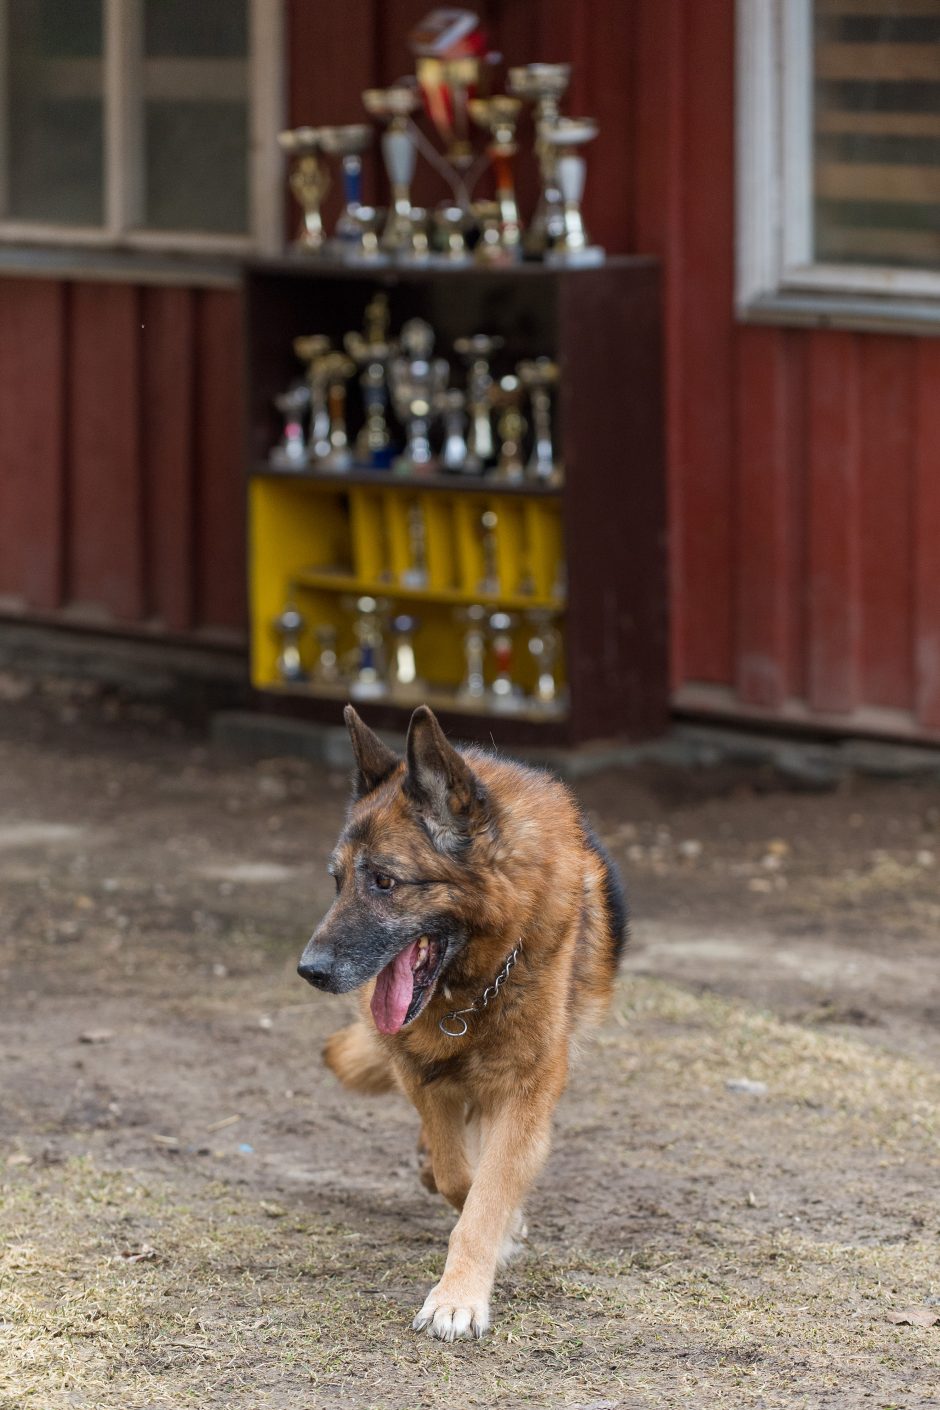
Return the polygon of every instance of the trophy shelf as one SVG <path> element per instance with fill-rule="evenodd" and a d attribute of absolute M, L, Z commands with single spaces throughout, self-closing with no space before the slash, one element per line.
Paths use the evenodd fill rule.
<path fill-rule="evenodd" d="M 378 728 L 403 730 L 415 704 L 426 701 L 455 736 L 509 744 L 563 746 L 614 737 L 643 737 L 661 732 L 667 720 L 665 537 L 659 266 L 652 258 L 617 257 L 586 268 L 522 264 L 515 267 L 351 266 L 298 255 L 250 263 L 246 269 L 249 592 L 252 682 L 259 708 L 337 724 L 340 704 L 351 698 Z M 505 339 L 496 376 L 524 360 L 546 355 L 560 364 L 553 415 L 564 484 L 504 483 L 487 476 L 437 472 L 401 475 L 389 470 L 280 469 L 267 459 L 282 429 L 273 399 L 301 373 L 291 348 L 294 337 L 323 332 L 340 348 L 346 332 L 361 327 L 365 305 L 378 290 L 387 293 L 393 338 L 407 319 L 424 318 L 436 331 L 435 355 L 446 355 L 456 339 L 481 332 Z M 332 632 L 341 662 L 356 652 L 355 601 L 365 596 L 382 601 L 388 617 L 407 612 L 417 622 L 413 646 L 421 687 L 382 694 L 359 691 L 348 682 L 313 678 L 297 684 L 279 677 L 275 621 L 289 599 L 308 625 L 307 650 L 316 666 L 315 630 Z M 516 700 L 496 700 L 457 695 L 466 671 L 463 612 L 473 606 L 510 615 Z M 537 701 L 537 665 L 528 648 L 539 613 L 550 617 L 562 643 L 555 701 Z M 428 553 L 423 578 L 410 582 L 409 532 L 418 518 Z M 350 421 L 351 438 L 357 427 L 354 388 Z M 480 536 L 484 514 L 496 526 Z"/>

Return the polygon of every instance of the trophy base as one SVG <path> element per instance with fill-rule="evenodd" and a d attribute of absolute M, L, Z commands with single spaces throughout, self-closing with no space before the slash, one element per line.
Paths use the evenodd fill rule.
<path fill-rule="evenodd" d="M 349 686 L 349 694 L 352 699 L 365 700 L 383 699 L 389 694 L 387 684 L 381 680 L 373 681 L 352 681 Z"/>
<path fill-rule="evenodd" d="M 548 265 L 558 267 L 594 267 L 604 264 L 606 260 L 606 252 L 603 247 L 595 246 L 588 246 L 580 250 L 554 249 L 547 251 L 544 257 L 544 262 Z"/>
<path fill-rule="evenodd" d="M 353 466 L 353 459 L 350 452 L 335 452 L 325 456 L 312 460 L 311 464 L 320 471 L 338 473 L 345 473 L 351 470 Z"/>
<path fill-rule="evenodd" d="M 269 453 L 268 462 L 272 468 L 285 472 L 302 473 L 306 472 L 309 467 L 309 463 L 306 449 L 299 455 L 290 453 L 280 448 L 276 447 Z"/>

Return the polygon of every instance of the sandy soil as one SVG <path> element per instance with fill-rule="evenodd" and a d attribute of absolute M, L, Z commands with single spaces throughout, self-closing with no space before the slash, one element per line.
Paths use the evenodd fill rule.
<path fill-rule="evenodd" d="M 631 882 L 636 936 L 608 1023 L 590 1038 L 561 1107 L 552 1157 L 529 1203 L 531 1247 L 498 1282 L 492 1334 L 480 1345 L 441 1346 L 409 1331 L 410 1320 L 440 1269 L 451 1217 L 416 1181 L 414 1116 L 402 1102 L 347 1099 L 318 1062 L 321 1040 L 348 1015 L 349 1003 L 312 994 L 293 973 L 300 948 L 331 895 L 324 864 L 345 804 L 345 777 L 292 759 L 255 763 L 217 755 L 152 711 L 4 678 L 0 711 L 0 1406 L 99 1410 L 191 1406 L 235 1408 L 541 1406 L 612 1407 L 923 1407 L 940 1405 L 938 1138 L 940 1134 L 940 794 L 923 786 L 858 783 L 824 795 L 779 792 L 761 772 L 619 772 L 587 781 L 578 791 Z M 892 1323 L 907 1308 L 934 1327 Z M 756 1093 L 729 1088 L 741 1078 L 766 1086 Z"/>

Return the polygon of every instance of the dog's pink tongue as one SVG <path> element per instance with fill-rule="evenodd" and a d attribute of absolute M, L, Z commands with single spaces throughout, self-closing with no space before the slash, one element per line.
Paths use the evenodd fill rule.
<path fill-rule="evenodd" d="M 403 1024 L 413 997 L 414 987 L 412 964 L 416 942 L 399 954 L 381 970 L 377 978 L 371 1002 L 371 1009 L 375 1023 L 380 1032 L 390 1034 L 399 1031 Z"/>

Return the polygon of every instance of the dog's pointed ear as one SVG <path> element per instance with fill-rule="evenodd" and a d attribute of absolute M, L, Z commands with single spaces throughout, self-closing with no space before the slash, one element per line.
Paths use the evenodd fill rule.
<path fill-rule="evenodd" d="M 459 851 L 468 841 L 486 813 L 487 797 L 483 786 L 464 759 L 448 742 L 433 712 L 426 706 L 420 706 L 414 712 L 409 726 L 406 748 L 407 769 L 403 786 L 406 794 L 417 806 L 435 844 L 443 851 Z"/>
<path fill-rule="evenodd" d="M 344 716 L 356 761 L 356 768 L 353 781 L 354 798 L 358 800 L 372 791 L 393 772 L 399 762 L 398 756 L 382 742 L 379 738 L 361 719 L 351 704 L 344 708 Z"/>

